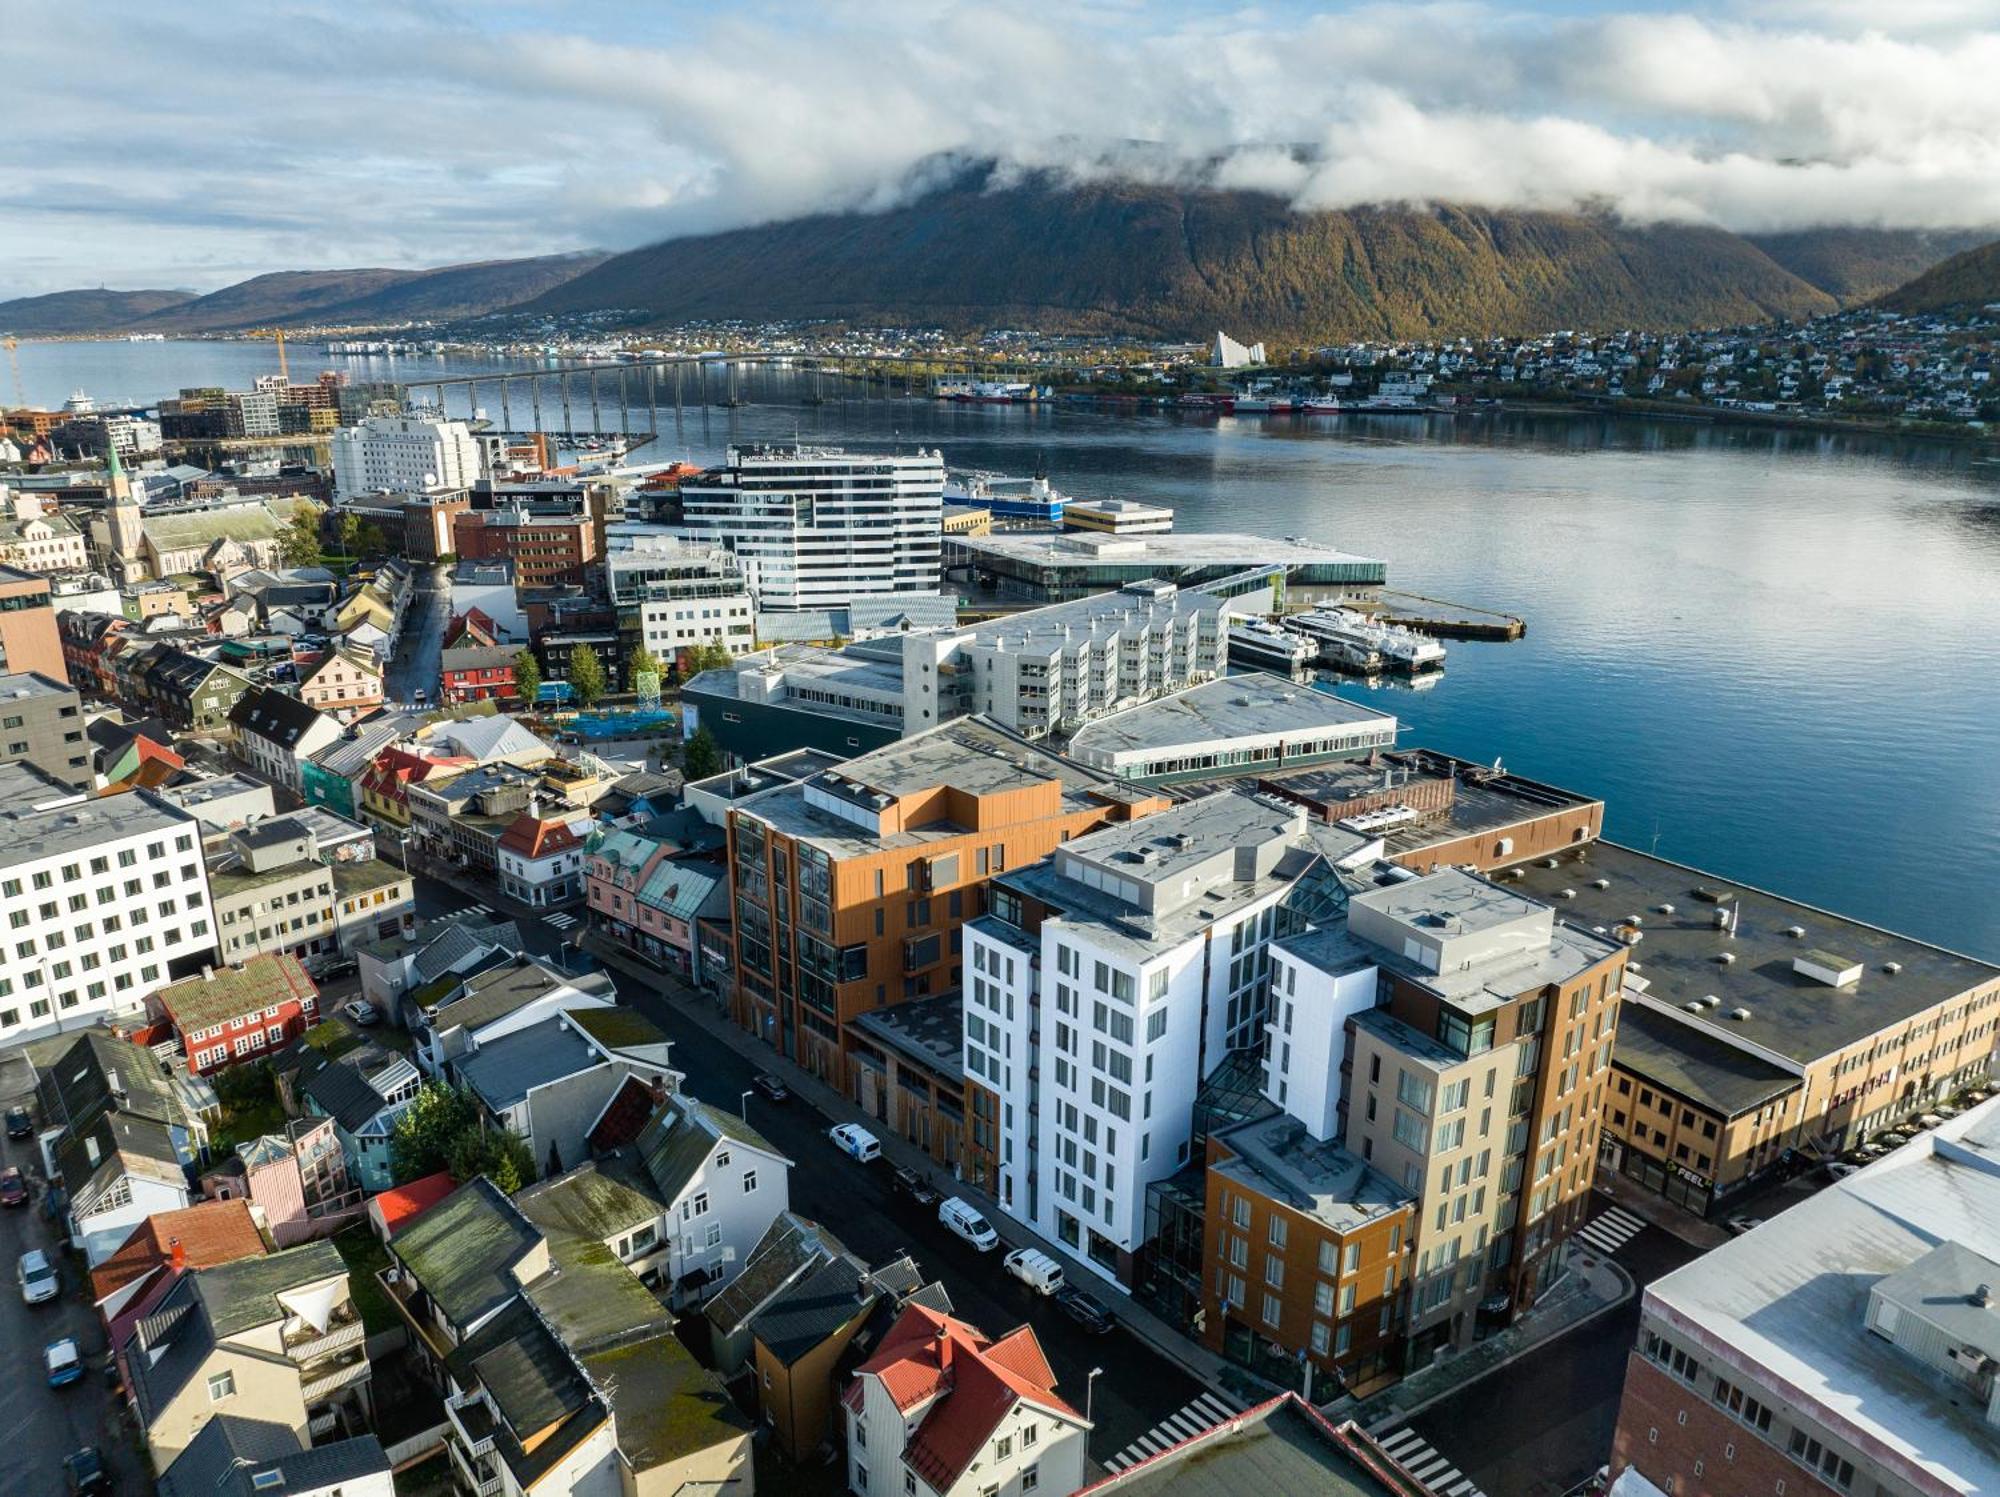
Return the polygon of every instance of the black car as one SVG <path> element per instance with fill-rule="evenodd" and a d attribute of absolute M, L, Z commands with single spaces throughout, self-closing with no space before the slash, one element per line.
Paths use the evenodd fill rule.
<path fill-rule="evenodd" d="M 11 1139 L 18 1140 L 31 1136 L 34 1130 L 30 1115 L 24 1108 L 9 1108 L 4 1116 L 7 1136 Z"/>
<path fill-rule="evenodd" d="M 1081 1289 L 1071 1286 L 1059 1290 L 1055 1298 L 1058 1306 L 1089 1334 L 1098 1335 L 1109 1333 L 1117 1326 L 1114 1317 Z"/>
<path fill-rule="evenodd" d="M 892 1173 L 894 1187 L 920 1205 L 933 1205 L 940 1199 L 939 1194 L 915 1171 L 906 1167 L 899 1167 Z"/>
<path fill-rule="evenodd" d="M 84 1497 L 88 1494 L 108 1494 L 114 1490 L 111 1475 L 96 1447 L 87 1446 L 66 1457 L 63 1462 L 63 1468 L 70 1497 Z"/>
<path fill-rule="evenodd" d="M 779 1077 L 769 1073 L 759 1073 L 752 1078 L 752 1087 L 769 1100 L 775 1103 L 782 1103 L 788 1101 L 791 1095 L 789 1089 Z"/>

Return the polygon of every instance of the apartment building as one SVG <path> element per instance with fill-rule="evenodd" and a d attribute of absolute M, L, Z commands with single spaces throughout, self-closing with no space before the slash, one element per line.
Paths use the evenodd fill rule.
<path fill-rule="evenodd" d="M 1342 867 L 1375 856 L 1380 844 L 1336 827 L 1310 822 L 1301 807 L 1224 791 L 1069 840 L 1040 862 L 993 875 L 985 915 L 965 927 L 964 1067 L 976 1109 L 998 1120 L 1000 1207 L 1068 1248 L 1105 1276 L 1130 1283 L 1133 1253 L 1144 1239 L 1146 1186 L 1190 1164 L 1192 1110 L 1199 1084 L 1233 1055 L 1259 1049 L 1268 1019 L 1268 948 L 1337 894 Z"/>
<path fill-rule="evenodd" d="M 955 987 L 963 980 L 959 930 L 980 913 L 987 878 L 1043 857 L 1066 840 L 1157 802 L 1123 791 L 983 720 L 948 725 L 735 802 L 727 816 L 735 921 L 735 990 L 731 1005 L 736 1021 L 795 1061 L 846 1090 L 846 1022 L 861 1012 Z"/>
<path fill-rule="evenodd" d="M 0 967 L 0 1045 L 11 1046 L 115 1013 L 136 1013 L 156 987 L 198 964 L 216 945 L 197 820 L 145 790 L 90 800 L 22 764 L 0 765 L 0 908 L 7 959 Z"/>
<path fill-rule="evenodd" d="M 1254 1366 L 1259 1345 L 1276 1345 L 1329 1379 L 1314 1400 L 1325 1402 L 1336 1388 L 1366 1393 L 1400 1370 L 1411 1255 L 1404 1248 L 1415 1239 L 1417 1202 L 1400 1184 L 1339 1144 L 1315 1135 L 1293 1115 L 1280 1113 L 1247 1121 L 1209 1135 L 1207 1150 L 1204 1260 L 1213 1265 L 1205 1284 L 1202 1340 L 1240 1364 Z"/>
<path fill-rule="evenodd" d="M 1646 1287 L 1636 1340 L 1628 1364 L 1609 1464 L 1619 1497 L 1749 1492 L 1802 1497 L 1968 1497 L 1991 1490 L 2000 1448 L 2000 1403 L 1994 1396 L 1994 1368 L 2000 1364 L 2000 1323 L 1992 1289 L 2000 1280 L 2000 1101 L 1988 1101 Z"/>
<path fill-rule="evenodd" d="M 350 646 L 330 651 L 318 664 L 307 669 L 300 679 L 299 696 L 303 703 L 344 724 L 381 705 L 383 700 L 382 671 L 372 655 Z"/>
<path fill-rule="evenodd" d="M 904 592 L 933 593 L 939 591 L 943 461 L 938 452 L 863 453 L 828 447 L 746 445 L 729 448 L 724 464 L 683 480 L 679 489 L 682 528 L 691 543 L 726 546 L 764 609 L 836 608 L 857 595 Z"/>
<path fill-rule="evenodd" d="M 343 733 L 338 720 L 295 696 L 261 685 L 243 693 L 232 707 L 229 717 L 237 757 L 268 779 L 297 793 L 303 788 L 303 763 L 312 755 L 338 741 Z"/>
<path fill-rule="evenodd" d="M 1541 859 L 1509 871 L 1510 886 L 1562 907 L 1567 921 L 1606 928 L 1631 944 L 1630 992 L 1615 1054 L 1616 1079 L 1603 1146 L 1605 1167 L 1696 1212 L 1713 1213 L 1795 1151 L 1828 1158 L 1994 1074 L 2000 1026 L 2000 967 L 1706 873 L 1600 841 L 1554 863 Z"/>
<path fill-rule="evenodd" d="M 77 690 L 35 672 L 0 673 L 0 763 L 22 762 L 68 786 L 85 788 L 92 783 L 91 755 Z"/>
<path fill-rule="evenodd" d="M 0 563 L 0 671 L 11 673 L 35 672 L 61 683 L 69 680 L 48 578 Z"/>
<path fill-rule="evenodd" d="M 581 586 L 587 581 L 587 567 L 598 558 L 597 532 L 589 515 L 578 513 L 550 513 L 518 503 L 510 507 L 463 512 L 453 517 L 453 542 L 461 560 L 476 562 L 506 561 L 512 564 L 515 586 L 522 589 L 555 586 Z"/>
<path fill-rule="evenodd" d="M 1515 1311 L 1530 1306 L 1556 1277 L 1562 1241 L 1586 1219 L 1602 1118 L 1610 1095 L 1613 1038 L 1628 948 L 1621 942 L 1555 920 L 1551 907 L 1459 869 L 1418 876 L 1384 868 L 1385 883 L 1351 892 L 1344 916 L 1280 943 L 1273 957 L 1265 1095 L 1321 1137 L 1336 1136 L 1415 1199 L 1409 1356 L 1420 1366 L 1441 1346 L 1468 1342 L 1478 1328 L 1475 1309 L 1496 1295 Z"/>
<path fill-rule="evenodd" d="M 309 810 L 235 829 L 209 851 L 208 868 L 220 954 L 225 963 L 237 963 L 259 953 L 288 954 L 314 967 L 369 942 L 402 933 L 414 924 L 414 885 L 406 871 L 373 857 L 373 837 L 365 828 L 323 811 Z"/>
<path fill-rule="evenodd" d="M 333 432 L 330 444 L 335 496 L 341 499 L 384 492 L 417 493 L 466 489 L 482 475 L 480 446 L 465 422 L 420 415 L 371 415 Z"/>
<path fill-rule="evenodd" d="M 688 545 L 676 537 L 640 531 L 612 535 L 605 563 L 608 590 L 625 632 L 637 633 L 644 647 L 661 661 L 671 663 L 693 648 L 718 642 L 736 654 L 753 650 L 755 601 L 731 551 L 720 545 Z"/>

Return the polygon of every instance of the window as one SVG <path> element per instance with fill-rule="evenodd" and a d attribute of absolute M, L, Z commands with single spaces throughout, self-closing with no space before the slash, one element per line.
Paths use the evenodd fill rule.
<path fill-rule="evenodd" d="M 1039 1490 L 1039 1478 L 1038 1465 L 1032 1465 L 1023 1469 L 1021 1473 L 1021 1489 L 1024 1493 Z"/>
<path fill-rule="evenodd" d="M 1810 1470 L 1816 1471 L 1837 1487 L 1845 1490 L 1851 1487 L 1854 1476 L 1854 1466 L 1831 1449 L 1824 1447 L 1818 1439 L 1810 1437 L 1802 1430 L 1795 1429 L 1791 1431 L 1788 1449 L 1792 1457 Z"/>
<path fill-rule="evenodd" d="M 1769 1433 L 1772 1420 L 1771 1410 L 1724 1380 L 1718 1378 L 1713 1396 L 1716 1403 L 1747 1425 L 1764 1433 Z"/>
<path fill-rule="evenodd" d="M 1263 1296 L 1262 1311 L 1263 1320 L 1266 1325 L 1274 1327 L 1280 1323 L 1282 1312 L 1282 1302 L 1279 1294 L 1266 1292 Z"/>
<path fill-rule="evenodd" d="M 1430 1078 L 1399 1068 L 1397 1086 L 1398 1100 L 1420 1114 L 1428 1115 L 1431 1109 L 1433 1085 Z"/>
<path fill-rule="evenodd" d="M 757 1172 L 753 1169 L 744 1172 L 742 1179 L 742 1189 L 745 1194 L 754 1193 L 757 1189 Z"/>
<path fill-rule="evenodd" d="M 1274 1214 L 1269 1218 L 1268 1235 L 1269 1242 L 1274 1248 L 1283 1249 L 1287 1244 L 1288 1224 L 1284 1218 Z"/>
<path fill-rule="evenodd" d="M 234 1395 L 235 1387 L 233 1372 L 225 1371 L 207 1378 L 208 1395 L 211 1402 L 219 1402 Z"/>
<path fill-rule="evenodd" d="M 1011 1456 L 1013 1448 L 1013 1441 L 1011 1436 L 1001 1436 L 994 1442 L 994 1459 L 1003 1460 Z"/>
<path fill-rule="evenodd" d="M 1038 1425 L 1029 1422 L 1020 1430 L 1020 1444 L 1024 1452 L 1036 1445 L 1038 1438 Z"/>

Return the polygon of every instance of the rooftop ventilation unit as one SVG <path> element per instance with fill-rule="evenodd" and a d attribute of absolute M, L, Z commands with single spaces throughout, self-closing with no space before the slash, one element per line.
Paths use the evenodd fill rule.
<path fill-rule="evenodd" d="M 1750 1008 L 1743 1006 L 1738 1006 L 1730 1010 L 1730 1016 L 1737 1021 L 1747 1021 L 1753 1016 Z"/>

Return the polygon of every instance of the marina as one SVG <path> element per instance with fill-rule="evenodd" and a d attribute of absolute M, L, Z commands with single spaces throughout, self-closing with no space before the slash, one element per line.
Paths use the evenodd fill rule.
<path fill-rule="evenodd" d="M 1426 636 L 1400 626 L 1382 623 L 1365 613 L 1345 608 L 1326 608 L 1283 618 L 1283 629 L 1299 634 L 1317 646 L 1321 665 L 1355 674 L 1372 675 L 1387 672 L 1415 675 L 1442 669 L 1447 653 L 1444 647 Z"/>

